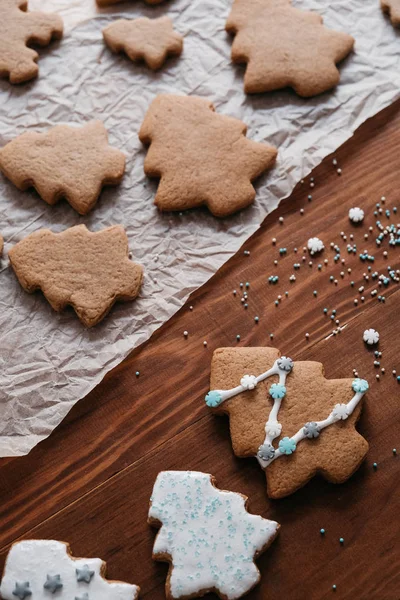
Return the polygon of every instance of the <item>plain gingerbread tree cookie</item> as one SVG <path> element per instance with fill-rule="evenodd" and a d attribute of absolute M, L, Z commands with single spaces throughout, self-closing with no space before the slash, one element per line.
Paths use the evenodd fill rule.
<path fill-rule="evenodd" d="M 20 283 L 25 290 L 31 293 L 39 288 L 56 311 L 62 311 L 67 305 L 71 305 L 84 325 L 90 327 L 102 320 L 116 301 L 129 301 L 137 297 L 142 283 L 143 273 L 142 267 L 129 259 L 128 240 L 123 226 L 113 226 L 98 232 L 89 232 L 85 225 L 78 225 L 58 234 L 45 229 L 32 233 L 13 247 L 9 253 L 10 262 Z"/>
<path fill-rule="evenodd" d="M 255 190 L 251 182 L 274 165 L 277 153 L 276 149 L 269 145 L 255 142 L 246 138 L 247 127 L 242 121 L 215 113 L 212 102 L 196 97 L 166 95 L 158 95 L 147 112 L 139 133 L 140 141 L 150 145 L 144 164 L 145 174 L 160 179 L 155 201 L 158 208 L 164 211 L 178 211 L 205 205 L 216 217 L 226 217 L 250 205 L 255 197 Z"/>
<path fill-rule="evenodd" d="M 169 562 L 170 566 L 166 584 L 166 599 L 173 600 L 199 597 L 213 591 L 224 600 L 236 600 L 249 592 L 260 581 L 260 574 L 254 562 L 257 557 L 268 548 L 275 538 L 279 529 L 278 523 L 247 512 L 247 498 L 241 494 L 219 490 L 213 477 L 208 474 L 192 471 L 165 471 L 158 474 L 150 500 L 149 523 L 159 528 L 153 550 L 153 559 Z"/>
<path fill-rule="evenodd" d="M 0 588 L 1 597 L 5 600 L 42 600 L 54 597 L 63 600 L 138 600 L 140 590 L 138 586 L 116 581 L 109 581 L 105 580 L 106 568 L 106 563 L 97 558 L 75 558 L 71 556 L 68 544 L 54 540 L 23 540 L 12 545 L 7 557 L 3 576 Z"/>
<path fill-rule="evenodd" d="M 236 63 L 247 63 L 244 82 L 245 92 L 250 93 L 266 92 L 292 86 L 299 96 L 308 97 L 325 92 L 338 84 L 340 77 L 336 64 L 345 58 L 353 48 L 354 40 L 350 35 L 330 30 L 324 27 L 322 18 L 317 14 L 300 10 L 291 6 L 291 0 L 235 0 L 226 24 L 226 30 L 235 35 L 232 47 L 232 60 Z"/>
<path fill-rule="evenodd" d="M 272 498 L 281 498 L 292 493 L 304 485 L 317 474 L 334 483 L 343 483 L 355 472 L 365 457 L 368 450 L 368 443 L 355 429 L 356 424 L 361 412 L 363 396 L 368 389 L 368 383 L 361 379 L 325 380 L 323 365 L 317 362 L 294 362 L 288 357 L 282 357 L 275 348 L 220 348 L 214 352 L 211 369 L 211 390 L 206 397 L 206 404 L 215 414 L 229 414 L 233 452 L 240 457 L 256 457 L 266 474 L 268 495 Z"/>
<path fill-rule="evenodd" d="M 8 76 L 11 83 L 21 83 L 32 79 L 38 75 L 38 66 L 35 61 L 38 57 L 38 53 L 26 45 L 32 43 L 42 46 L 48 45 L 52 39 L 61 39 L 63 32 L 63 23 L 59 15 L 36 12 L 27 12 L 28 6 L 27 0 L 0 0 L 0 77 Z"/>
<path fill-rule="evenodd" d="M 400 0 L 381 0 L 381 6 L 383 11 L 389 15 L 392 22 L 395 27 L 400 27 Z"/>
<path fill-rule="evenodd" d="M 125 171 L 125 155 L 120 151 L 109 146 L 107 132 L 102 122 L 94 121 L 80 128 L 61 125 L 52 128 L 46 133 L 27 132 L 17 137 L 0 150 L 0 170 L 21 190 L 25 190 L 33 186 L 45 202 L 51 205 L 55 204 L 60 198 L 65 198 L 77 212 L 83 215 L 88 213 L 94 206 L 104 185 L 119 184 Z"/>
<path fill-rule="evenodd" d="M 132 61 L 144 60 L 148 67 L 154 70 L 159 69 L 165 62 L 168 56 L 179 56 L 183 48 L 183 37 L 173 30 L 173 23 L 169 17 L 165 16 L 157 19 L 149 19 L 145 17 L 132 20 L 121 19 L 111 24 L 103 30 L 104 40 L 111 50 L 117 53 L 123 50 Z"/>

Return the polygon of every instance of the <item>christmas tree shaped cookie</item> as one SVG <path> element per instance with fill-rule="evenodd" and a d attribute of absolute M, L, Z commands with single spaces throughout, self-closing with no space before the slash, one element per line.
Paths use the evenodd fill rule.
<path fill-rule="evenodd" d="M 52 39 L 58 39 L 62 37 L 63 31 L 63 23 L 59 15 L 36 12 L 28 12 L 28 0 L 0 0 L 0 77 L 8 76 L 11 83 L 21 83 L 32 79 L 38 75 L 38 67 L 35 61 L 39 53 L 26 45 L 32 43 L 42 46 L 48 45 Z"/>
<path fill-rule="evenodd" d="M 166 598 L 172 600 L 200 597 L 212 591 L 218 594 L 223 600 L 234 600 L 240 598 L 249 591 L 259 582 L 260 574 L 254 562 L 255 558 L 268 548 L 278 533 L 279 524 L 247 512 L 247 498 L 237 493 L 222 491 L 215 487 L 215 479 L 210 475 L 204 473 L 191 471 L 166 471 L 159 474 L 155 483 L 150 503 L 149 523 L 160 528 L 154 544 L 153 559 L 169 562 L 170 567 L 166 585 Z"/>
<path fill-rule="evenodd" d="M 143 275 L 142 267 L 128 259 L 128 239 L 122 226 L 114 226 L 95 233 L 89 232 L 84 224 L 67 229 L 61 233 L 54 233 L 46 229 L 40 230 L 31 234 L 14 246 L 9 253 L 10 262 L 22 287 L 30 293 L 40 288 L 51 305 L 57 311 L 63 310 L 67 305 L 71 305 L 84 325 L 90 327 L 102 320 L 115 302 L 133 300 L 139 294 Z"/>
<path fill-rule="evenodd" d="M 381 0 L 381 6 L 383 11 L 389 15 L 394 26 L 400 27 L 400 0 Z"/>
<path fill-rule="evenodd" d="M 61 198 L 65 197 L 74 209 L 82 215 L 87 214 L 94 206 L 100 194 L 103 185 L 120 183 L 125 169 L 125 157 L 123 153 L 109 146 L 107 132 L 102 122 L 94 121 L 80 128 L 61 125 L 54 127 L 46 133 L 26 132 L 10 142 L 0 150 L 0 169 L 21 191 L 33 186 L 39 194 L 48 204 L 53 205 Z"/>
<path fill-rule="evenodd" d="M 150 69 L 157 70 L 165 63 L 167 56 L 179 56 L 183 48 L 183 37 L 174 31 L 172 22 L 169 17 L 165 16 L 157 19 L 149 19 L 145 17 L 132 20 L 120 19 L 114 22 L 103 30 L 103 36 L 106 43 L 112 51 L 117 52 L 124 50 L 128 56 L 133 61 L 144 60 Z"/>
<path fill-rule="evenodd" d="M 350 35 L 330 30 L 323 26 L 321 17 L 317 14 L 300 10 L 291 6 L 291 0 L 235 0 L 226 24 L 226 30 L 235 35 L 232 47 L 232 60 L 237 63 L 247 63 L 244 84 L 246 93 L 255 93 L 272 91 L 290 86 L 301 96 L 308 97 L 322 93 L 336 86 L 340 78 L 336 64 L 345 58 L 353 48 L 354 40 Z"/>
<path fill-rule="evenodd" d="M 53 540 L 25 540 L 13 544 L 7 557 L 3 577 L 0 588 L 0 593 L 2 600 L 45 600 L 53 597 L 62 600 L 138 600 L 140 590 L 138 586 L 115 581 L 109 581 L 105 580 L 106 564 L 98 558 L 72 558 L 68 544 Z"/>
<path fill-rule="evenodd" d="M 157 207 L 165 211 L 184 210 L 205 204 L 215 216 L 225 217 L 251 204 L 256 196 L 251 182 L 274 164 L 277 153 L 276 149 L 266 144 L 257 143 L 246 138 L 246 125 L 238 120 L 215 112 L 211 102 L 197 97 L 166 95 L 160 95 L 152 102 L 139 132 L 140 141 L 150 146 L 144 165 L 146 175 L 161 178 L 155 200 Z"/>
<path fill-rule="evenodd" d="M 355 425 L 360 415 L 363 396 L 368 389 L 368 383 L 361 379 L 347 379 L 325 380 L 322 364 L 317 362 L 294 362 L 289 358 L 280 356 L 279 351 L 273 348 L 221 348 L 214 352 L 211 370 L 211 390 L 206 397 L 206 403 L 216 414 L 228 414 L 230 419 L 230 429 L 234 453 L 240 457 L 256 457 L 266 474 L 268 495 L 272 498 L 280 498 L 289 495 L 308 482 L 314 475 L 319 474 L 333 483 L 343 483 L 359 467 L 368 450 L 368 443 L 356 430 Z"/>

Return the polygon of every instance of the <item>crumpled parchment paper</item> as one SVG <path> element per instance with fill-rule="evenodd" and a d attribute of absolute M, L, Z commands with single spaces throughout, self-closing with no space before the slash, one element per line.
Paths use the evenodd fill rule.
<path fill-rule="evenodd" d="M 100 382 L 104 375 L 178 310 L 191 292 L 203 284 L 245 241 L 302 177 L 346 140 L 361 123 L 400 96 L 400 36 L 380 10 L 378 0 L 296 0 L 297 7 L 319 11 L 328 27 L 346 31 L 356 38 L 355 52 L 341 65 L 341 83 L 335 91 L 305 101 L 289 91 L 247 98 L 243 92 L 243 69 L 230 63 L 231 38 L 223 30 L 232 0 L 172 0 L 153 8 L 138 0 L 99 10 L 93 0 L 30 0 L 30 10 L 59 11 L 66 25 L 64 40 L 40 51 L 40 79 L 22 86 L 11 86 L 5 81 L 0 81 L 0 146 L 28 129 L 43 131 L 59 123 L 83 124 L 94 118 L 102 120 L 109 131 L 110 143 L 127 154 L 127 172 L 120 187 L 106 188 L 93 212 L 82 218 L 64 201 L 50 208 L 35 193 L 21 192 L 0 176 L 0 230 L 5 240 L 5 252 L 1 263 L 0 304 L 1 341 L 0 362 L 0 456 L 24 455 L 53 431 L 74 404 Z M 160 214 L 152 204 L 156 187 L 143 174 L 144 151 L 138 139 L 138 130 L 151 100 L 161 92 L 194 94 L 212 99 L 219 112 L 242 119 L 249 125 L 248 137 L 272 143 L 280 149 L 277 167 L 257 183 L 257 199 L 252 207 L 231 218 L 219 221 L 203 210 L 177 214 Z M 94 231 L 116 223 L 125 225 L 134 259 L 145 267 L 145 281 L 139 301 L 116 305 L 109 316 L 93 329 L 85 330 L 71 309 L 57 315 L 39 292 L 31 296 L 21 289 L 8 263 L 7 250 L 24 236 L 45 226 L 57 232 L 82 222 Z M 101 29 L 118 17 L 156 16 L 171 15 L 177 30 L 185 36 L 184 54 L 178 59 L 169 60 L 162 70 L 154 74 L 144 66 L 132 64 L 126 57 L 113 55 L 103 44 Z"/>

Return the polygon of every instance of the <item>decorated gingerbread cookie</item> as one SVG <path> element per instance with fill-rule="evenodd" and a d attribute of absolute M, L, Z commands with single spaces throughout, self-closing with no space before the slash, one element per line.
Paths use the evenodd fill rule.
<path fill-rule="evenodd" d="M 213 591 L 224 600 L 234 600 L 240 598 L 254 587 L 260 581 L 260 574 L 253 561 L 268 548 L 278 533 L 279 524 L 247 512 L 247 498 L 241 494 L 219 490 L 213 477 L 205 473 L 190 471 L 166 471 L 159 474 L 155 483 L 150 503 L 149 523 L 160 528 L 154 544 L 153 559 L 171 563 L 165 588 L 167 600 L 185 599 L 199 597 Z"/>
<path fill-rule="evenodd" d="M 237 63 L 247 63 L 244 84 L 246 93 L 266 92 L 292 86 L 299 96 L 308 97 L 325 92 L 338 84 L 340 77 L 336 64 L 345 58 L 353 48 L 354 40 L 350 35 L 330 30 L 324 27 L 322 18 L 316 13 L 300 10 L 291 6 L 291 0 L 235 0 L 226 24 L 226 30 L 235 35 L 232 47 L 232 60 Z"/>
<path fill-rule="evenodd" d="M 383 11 L 389 15 L 392 22 L 395 27 L 400 27 L 400 0 L 381 0 L 381 6 Z"/>
<path fill-rule="evenodd" d="M 144 165 L 146 174 L 160 179 L 155 201 L 158 208 L 165 211 L 181 210 L 206 205 L 215 216 L 224 217 L 246 207 L 252 203 L 255 197 L 255 191 L 251 182 L 275 164 L 277 152 L 274 147 L 252 141 L 246 138 L 247 127 L 243 122 L 224 115 L 216 114 L 212 102 L 196 97 L 160 95 L 152 102 L 139 132 L 140 141 L 150 146 Z"/>
<path fill-rule="evenodd" d="M 52 39 L 61 39 L 63 32 L 63 23 L 59 15 L 36 12 L 28 12 L 28 0 L 0 0 L 0 77 L 8 77 L 11 83 L 21 83 L 32 79 L 38 75 L 38 67 L 35 61 L 38 57 L 38 52 L 26 46 L 31 43 L 42 46 L 48 45 Z"/>
<path fill-rule="evenodd" d="M 13 544 L 7 557 L 3 577 L 0 588 L 0 596 L 5 600 L 45 600 L 53 597 L 62 600 L 118 600 L 138 600 L 140 590 L 138 586 L 114 581 L 105 581 L 106 565 L 103 561 L 97 558 L 72 558 L 68 544 L 53 540 L 26 540 Z"/>
<path fill-rule="evenodd" d="M 103 185 L 120 183 L 125 169 L 125 157 L 122 152 L 109 146 L 107 132 L 102 122 L 94 121 L 82 127 L 57 126 L 44 133 L 27 132 L 17 137 L 0 150 L 0 169 L 21 191 L 33 186 L 39 194 L 48 204 L 53 205 L 61 198 L 65 197 L 74 209 L 81 214 L 86 214 L 93 208 L 100 194 Z"/>
<path fill-rule="evenodd" d="M 116 301 L 127 301 L 136 298 L 140 290 L 143 274 L 142 267 L 128 259 L 128 240 L 123 226 L 114 226 L 95 233 L 89 231 L 84 224 L 67 229 L 61 233 L 54 233 L 46 229 L 40 230 L 31 234 L 14 246 L 9 253 L 10 262 L 22 287 L 30 293 L 40 288 L 51 305 L 57 311 L 63 310 L 67 305 L 71 305 L 84 325 L 90 327 L 102 320 Z"/>
<path fill-rule="evenodd" d="M 157 70 L 165 63 L 167 56 L 179 56 L 183 48 L 183 37 L 174 31 L 172 22 L 169 17 L 165 16 L 157 19 L 151 19 L 144 17 L 132 20 L 120 19 L 113 23 L 103 30 L 104 39 L 106 43 L 112 51 L 117 52 L 124 51 L 132 61 L 144 60 L 150 69 Z"/>
<path fill-rule="evenodd" d="M 308 482 L 314 475 L 319 474 L 333 483 L 341 483 L 348 479 L 360 465 L 368 450 L 368 443 L 356 430 L 355 425 L 360 415 L 363 396 L 368 389 L 368 383 L 361 379 L 325 380 L 323 365 L 317 362 L 293 362 L 289 357 L 281 357 L 279 351 L 273 348 L 221 348 L 214 352 L 211 370 L 211 390 L 206 397 L 206 404 L 217 414 L 228 414 L 230 418 L 230 429 L 234 453 L 240 457 L 256 457 L 266 474 L 268 495 L 272 498 L 280 498 L 289 495 Z"/>

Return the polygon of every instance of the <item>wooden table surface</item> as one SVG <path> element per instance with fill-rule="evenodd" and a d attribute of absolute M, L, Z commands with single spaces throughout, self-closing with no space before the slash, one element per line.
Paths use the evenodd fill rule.
<path fill-rule="evenodd" d="M 357 255 L 365 249 L 375 256 L 374 269 L 400 268 L 399 249 L 376 248 L 375 205 L 384 194 L 387 208 L 400 204 L 400 102 L 396 103 L 363 125 L 353 138 L 335 154 L 343 175 L 337 175 L 330 156 L 314 171 L 315 189 L 310 189 L 308 177 L 225 266 L 187 302 L 180 312 L 106 377 L 96 389 L 76 405 L 55 432 L 26 457 L 0 460 L 0 568 L 11 543 L 20 538 L 51 538 L 70 542 L 74 556 L 103 558 L 108 564 L 107 577 L 140 585 L 142 600 L 165 599 L 164 586 L 168 566 L 152 561 L 151 554 L 155 531 L 146 524 L 148 502 L 157 473 L 166 469 L 190 469 L 213 473 L 220 487 L 248 495 L 250 511 L 276 520 L 282 525 L 279 537 L 258 562 L 263 577 L 259 586 L 248 595 L 249 600 L 295 600 L 335 598 L 339 600 L 399 600 L 400 594 L 400 386 L 391 370 L 400 371 L 400 289 L 394 282 L 384 292 L 385 304 L 369 295 L 375 284 L 362 280 L 367 267 Z M 296 360 L 312 359 L 324 363 L 327 378 L 352 377 L 354 368 L 372 383 L 358 429 L 370 442 L 370 451 L 359 471 L 344 485 L 336 486 L 317 478 L 289 498 L 273 502 L 267 499 L 264 474 L 254 459 L 235 459 L 231 447 L 227 419 L 210 415 L 203 400 L 208 388 L 211 356 L 214 348 L 239 345 L 273 345 Z M 381 366 L 387 370 L 377 382 L 373 351 L 363 345 L 362 332 L 371 326 L 380 332 Z M 327 246 L 320 259 L 302 263 L 303 247 L 311 236 L 319 236 Z M 355 227 L 348 221 L 348 209 L 360 205 L 367 212 L 363 227 Z M 322 308 L 336 309 L 343 331 L 332 336 L 333 323 Z M 248 310 L 241 305 L 239 283 L 250 281 Z M 330 241 L 338 244 L 347 264 L 334 264 Z M 353 232 L 358 254 L 349 256 L 345 248 Z M 366 284 L 365 302 L 353 305 L 362 284 Z M 289 283 L 295 261 L 302 264 L 294 283 Z M 279 274 L 279 284 L 268 284 L 269 275 Z M 317 264 L 327 257 L 329 262 L 319 272 Z M 369 226 L 375 227 L 368 240 L 363 240 Z M 279 247 L 287 247 L 287 256 L 279 257 Z M 278 307 L 273 303 L 279 293 L 284 297 Z M 397 220 L 382 215 L 383 224 Z M 331 274 L 338 280 L 337 285 L 329 281 Z M 392 454 L 397 444 L 399 456 Z"/>

